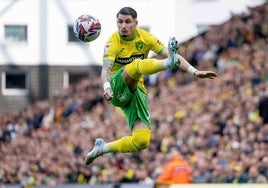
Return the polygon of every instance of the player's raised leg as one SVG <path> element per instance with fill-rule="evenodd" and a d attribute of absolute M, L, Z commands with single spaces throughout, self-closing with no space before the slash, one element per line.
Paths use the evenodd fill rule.
<path fill-rule="evenodd" d="M 151 132 L 152 131 L 146 128 L 140 128 L 142 129 L 133 130 L 131 135 L 129 136 L 125 136 L 117 140 L 107 143 L 101 138 L 97 138 L 95 142 L 95 144 L 93 148 L 86 156 L 85 160 L 85 164 L 88 165 L 92 163 L 97 157 L 101 156 L 106 153 L 113 152 L 115 152 L 126 153 L 139 151 L 145 149 L 149 147 Z"/>
<path fill-rule="evenodd" d="M 168 57 L 165 59 L 161 60 L 152 58 L 146 59 L 137 59 L 135 60 L 131 63 L 127 65 L 126 66 L 125 70 L 130 77 L 136 79 L 134 80 L 139 80 L 142 75 L 149 75 L 154 74 L 167 69 L 179 69 L 181 63 L 179 58 L 178 49 L 179 48 L 178 43 L 175 38 L 176 37 L 172 37 L 169 39 L 168 48 Z"/>

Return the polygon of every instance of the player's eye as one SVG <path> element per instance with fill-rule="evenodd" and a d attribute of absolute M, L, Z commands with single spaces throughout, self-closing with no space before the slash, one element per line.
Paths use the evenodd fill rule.
<path fill-rule="evenodd" d="M 117 23 L 122 24 L 123 24 L 123 20 L 118 20 Z"/>

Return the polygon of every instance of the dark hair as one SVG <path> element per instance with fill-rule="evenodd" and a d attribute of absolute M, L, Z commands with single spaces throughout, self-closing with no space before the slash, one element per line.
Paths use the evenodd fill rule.
<path fill-rule="evenodd" d="M 126 15 L 131 15 L 132 17 L 132 18 L 136 19 L 137 17 L 137 13 L 133 8 L 129 7 L 124 7 L 120 9 L 116 16 L 117 16 L 117 19 L 119 14 Z"/>

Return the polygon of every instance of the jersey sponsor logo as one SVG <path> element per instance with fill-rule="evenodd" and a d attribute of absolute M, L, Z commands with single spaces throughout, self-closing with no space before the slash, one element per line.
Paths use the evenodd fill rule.
<path fill-rule="evenodd" d="M 145 55 L 146 54 L 137 54 L 139 55 L 134 55 L 126 58 L 122 58 L 118 57 L 115 59 L 115 63 L 116 63 L 120 64 L 125 65 L 130 63 L 136 59 L 144 59 Z"/>

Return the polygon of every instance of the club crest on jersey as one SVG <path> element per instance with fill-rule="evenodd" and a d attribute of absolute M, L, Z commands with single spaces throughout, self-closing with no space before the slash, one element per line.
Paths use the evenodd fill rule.
<path fill-rule="evenodd" d="M 135 45 L 136 49 L 140 51 L 141 49 L 142 51 L 143 46 L 143 42 L 137 42 Z"/>

